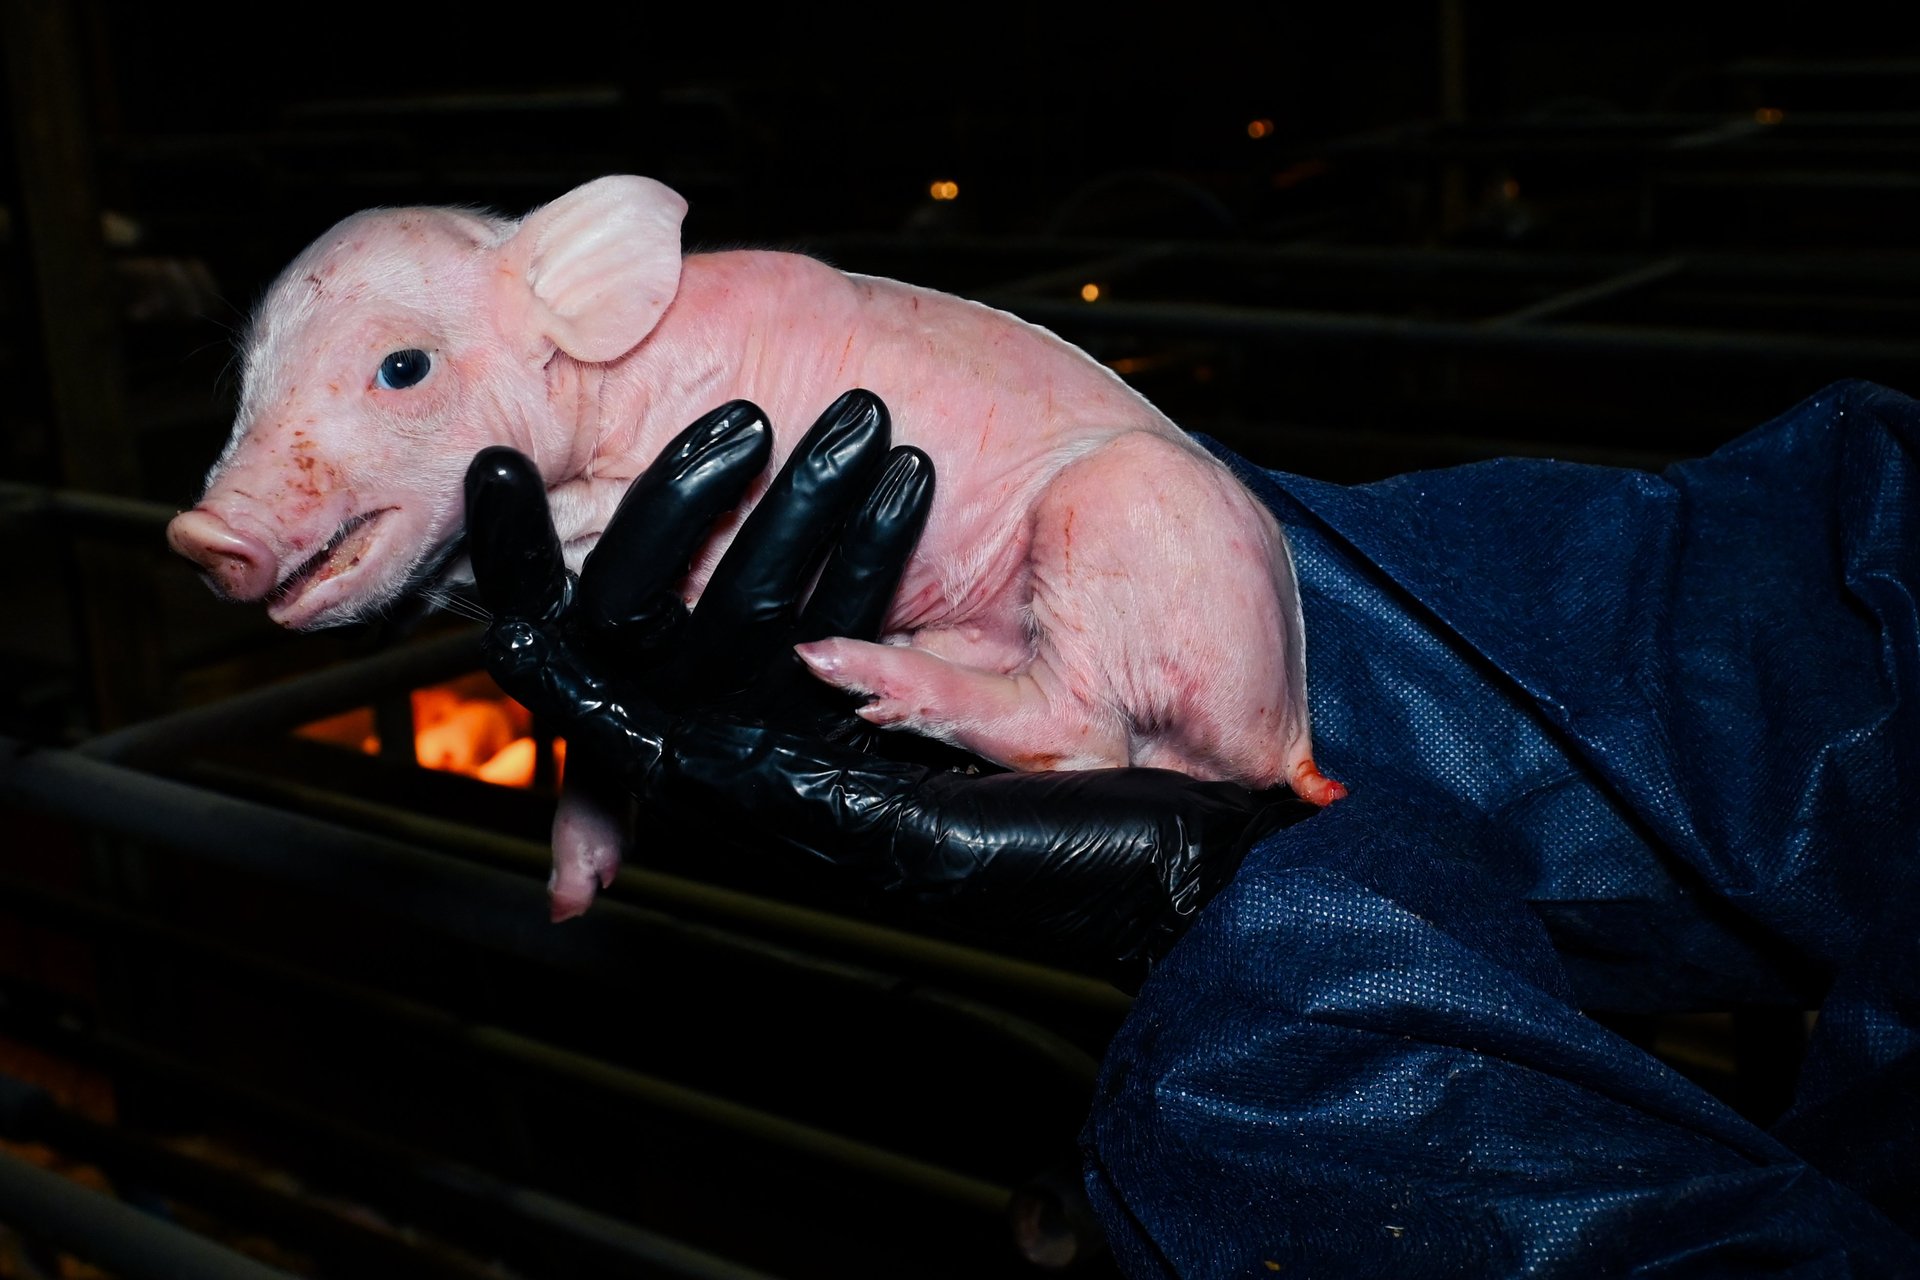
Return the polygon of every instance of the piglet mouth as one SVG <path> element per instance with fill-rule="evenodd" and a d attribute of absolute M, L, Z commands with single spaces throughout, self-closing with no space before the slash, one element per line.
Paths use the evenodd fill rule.
<path fill-rule="evenodd" d="M 267 601 L 270 608 L 296 598 L 314 585 L 328 580 L 356 566 L 370 548 L 374 535 L 372 527 L 382 516 L 398 508 L 388 507 L 361 513 L 344 521 L 323 546 L 282 579 L 268 594 Z"/>

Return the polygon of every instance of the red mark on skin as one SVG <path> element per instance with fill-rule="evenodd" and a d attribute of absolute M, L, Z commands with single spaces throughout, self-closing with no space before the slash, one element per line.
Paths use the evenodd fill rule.
<path fill-rule="evenodd" d="M 1317 806 L 1323 807 L 1335 801 L 1345 798 L 1349 793 L 1345 785 L 1322 774 L 1313 760 L 1308 758 L 1295 767 L 1292 788 L 1299 797 Z"/>
<path fill-rule="evenodd" d="M 849 332 L 839 365 L 835 373 L 844 372 L 850 355 L 855 336 L 853 332 Z"/>
<path fill-rule="evenodd" d="M 289 485 L 289 492 L 301 494 L 316 499 L 322 497 L 338 485 L 338 478 L 333 467 L 313 455 L 302 453 L 292 457 L 293 466 L 301 473 L 299 479 Z"/>
<path fill-rule="evenodd" d="M 1052 770 L 1058 767 L 1063 758 L 1060 754 L 1047 752 L 1014 753 L 1009 758 L 1009 764 L 1018 771 L 1035 772 Z"/>
<path fill-rule="evenodd" d="M 980 437 L 977 453 L 984 455 L 991 432 L 993 419 L 997 411 L 997 402 L 990 405 L 983 423 L 983 427 Z"/>
<path fill-rule="evenodd" d="M 1063 556 L 1063 569 L 1070 570 L 1073 541 L 1073 525 L 1078 511 L 1071 508 L 1067 511 L 1062 530 Z"/>

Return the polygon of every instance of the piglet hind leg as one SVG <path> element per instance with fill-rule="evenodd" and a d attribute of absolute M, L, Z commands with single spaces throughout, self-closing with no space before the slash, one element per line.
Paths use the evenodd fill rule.
<path fill-rule="evenodd" d="M 802 655 L 823 679 L 872 699 L 861 714 L 877 723 L 928 733 L 1015 769 L 1088 768 L 1138 763 L 1262 788 L 1285 784 L 1308 801 L 1324 805 L 1345 792 L 1313 764 L 1306 706 L 1303 642 L 1290 560 L 1278 525 L 1224 469 L 1183 442 L 1147 432 L 1121 436 L 1062 470 L 1034 505 L 1027 575 L 1034 640 L 1032 662 L 1010 673 L 976 670 L 915 647 L 881 646 L 836 640 L 802 648 Z"/>

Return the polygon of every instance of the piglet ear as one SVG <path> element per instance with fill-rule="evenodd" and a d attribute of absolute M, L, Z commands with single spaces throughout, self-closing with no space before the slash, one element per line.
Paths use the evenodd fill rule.
<path fill-rule="evenodd" d="M 587 183 L 527 216 L 500 249 L 503 314 L 510 334 L 535 355 L 556 348 L 583 362 L 607 362 L 631 350 L 655 327 L 677 290 L 682 264 L 680 226 L 688 205 L 681 196 L 654 180 L 632 176 L 609 176 Z"/>

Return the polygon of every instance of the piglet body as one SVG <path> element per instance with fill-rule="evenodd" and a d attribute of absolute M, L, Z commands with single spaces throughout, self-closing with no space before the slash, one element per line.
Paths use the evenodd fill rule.
<path fill-rule="evenodd" d="M 926 450 L 939 477 L 933 513 L 889 615 L 887 645 L 834 639 L 801 648 L 819 677 L 863 696 L 868 720 L 942 738 L 1011 768 L 1033 770 L 1145 764 L 1264 787 L 1283 782 L 1318 804 L 1344 794 L 1312 761 L 1298 592 L 1282 530 L 1233 477 L 1102 365 L 1047 332 L 981 305 L 893 281 L 847 275 L 804 256 L 756 251 L 681 257 L 681 198 L 650 179 L 616 176 L 589 183 L 517 222 L 448 209 L 379 210 L 350 217 L 317 240 L 273 284 L 249 332 L 239 419 L 198 506 L 174 520 L 168 538 L 228 597 L 264 602 L 276 622 L 303 629 L 353 620 L 446 577 L 445 552 L 461 534 L 463 470 L 479 448 L 505 443 L 530 456 L 542 473 L 571 568 L 584 560 L 628 485 L 681 427 L 727 399 L 744 398 L 765 408 L 775 429 L 775 467 L 821 410 L 849 387 L 869 387 L 890 407 L 897 440 Z M 564 801 L 556 822 L 555 917 L 577 914 L 618 864 L 619 830 L 604 812 Z M 695 597 L 745 509 L 712 542 L 687 584 Z"/>

